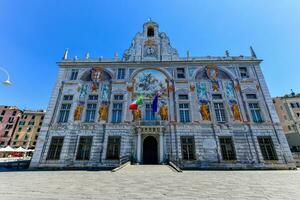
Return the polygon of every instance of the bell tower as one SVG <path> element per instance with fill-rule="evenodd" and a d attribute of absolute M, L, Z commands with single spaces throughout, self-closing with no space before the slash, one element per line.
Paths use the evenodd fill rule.
<path fill-rule="evenodd" d="M 178 60 L 178 55 L 177 50 L 171 47 L 169 39 L 164 32 L 159 32 L 159 25 L 150 19 L 143 24 L 143 33 L 138 32 L 132 41 L 131 47 L 124 52 L 123 57 L 123 61 L 161 61 L 168 60 L 166 61 L 174 60 Z"/>

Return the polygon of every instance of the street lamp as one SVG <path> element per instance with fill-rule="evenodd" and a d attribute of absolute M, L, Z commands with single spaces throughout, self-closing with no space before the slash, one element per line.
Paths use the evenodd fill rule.
<path fill-rule="evenodd" d="M 9 72 L 8 74 L 7 70 L 3 69 L 5 68 L 0 67 L 0 70 L 4 72 L 7 76 L 7 80 L 3 81 L 2 84 L 6 86 L 8 86 L 12 84 L 9 79 L 10 79 L 9 76 Z"/>

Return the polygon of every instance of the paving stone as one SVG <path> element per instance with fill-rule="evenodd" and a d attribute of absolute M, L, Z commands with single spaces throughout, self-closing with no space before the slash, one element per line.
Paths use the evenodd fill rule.
<path fill-rule="evenodd" d="M 300 195 L 300 171 L 204 171 L 185 171 L 181 173 L 174 172 L 168 166 L 158 165 L 129 165 L 116 172 L 106 171 L 33 171 L 11 172 L 0 172 L 0 182 L 1 200 L 20 199 L 42 200 L 65 199 L 170 199 L 273 199 L 299 199 Z"/>

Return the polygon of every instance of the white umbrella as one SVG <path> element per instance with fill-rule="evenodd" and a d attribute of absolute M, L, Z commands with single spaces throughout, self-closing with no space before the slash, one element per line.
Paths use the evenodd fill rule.
<path fill-rule="evenodd" d="M 4 147 L 6 148 L 2 148 L 1 147 L 0 152 L 12 152 L 16 150 L 9 146 Z"/>
<path fill-rule="evenodd" d="M 29 152 L 34 151 L 30 149 L 26 149 L 22 147 L 19 147 L 13 151 L 18 152 Z"/>

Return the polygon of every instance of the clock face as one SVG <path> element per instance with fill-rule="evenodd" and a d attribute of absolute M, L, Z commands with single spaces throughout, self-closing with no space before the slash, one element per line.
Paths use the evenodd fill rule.
<path fill-rule="evenodd" d="M 155 48 L 151 46 L 146 46 L 145 53 L 146 55 L 151 56 L 155 55 Z"/>

